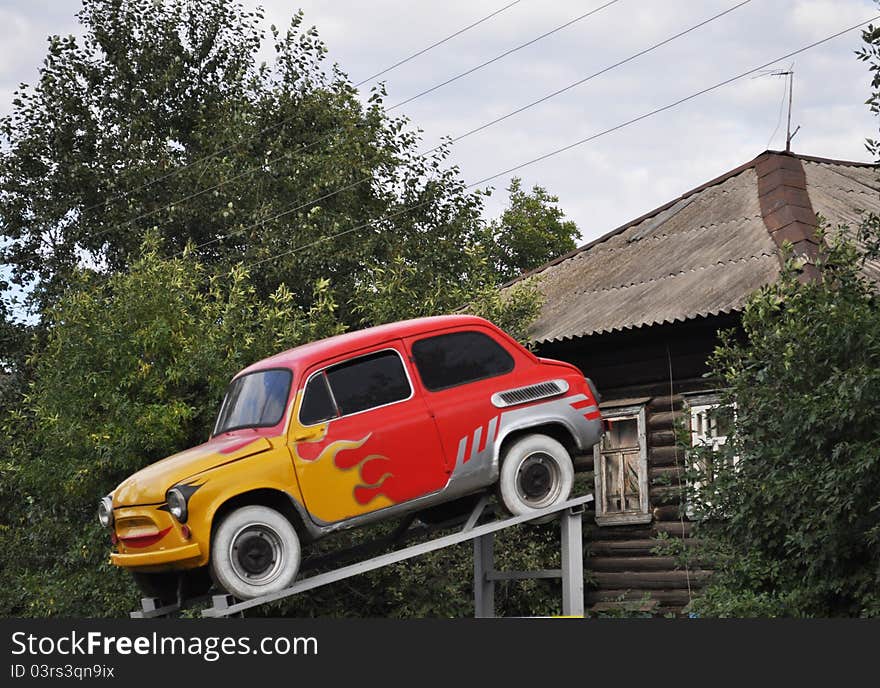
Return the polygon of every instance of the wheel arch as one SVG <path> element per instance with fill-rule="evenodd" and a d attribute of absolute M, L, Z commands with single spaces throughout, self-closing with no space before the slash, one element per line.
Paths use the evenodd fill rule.
<path fill-rule="evenodd" d="M 580 450 L 574 433 L 565 423 L 557 421 L 550 421 L 513 429 L 503 436 L 497 446 L 497 465 L 500 466 L 509 447 L 518 440 L 525 436 L 533 434 L 543 434 L 559 442 L 566 450 L 572 459 L 577 456 Z"/>
<path fill-rule="evenodd" d="M 217 507 L 212 515 L 211 526 L 211 541 L 220 522 L 230 513 L 239 508 L 247 506 L 263 506 L 274 509 L 286 517 L 291 523 L 302 541 L 307 542 L 314 539 L 314 535 L 306 525 L 306 520 L 295 500 L 288 493 L 275 488 L 263 487 L 253 489 L 230 496 Z"/>

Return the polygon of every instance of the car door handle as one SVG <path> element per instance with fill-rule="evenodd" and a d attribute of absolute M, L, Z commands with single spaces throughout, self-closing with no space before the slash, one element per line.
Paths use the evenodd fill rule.
<path fill-rule="evenodd" d="M 324 426 L 316 426 L 318 427 L 302 428 L 294 432 L 292 436 L 292 442 L 294 443 L 319 439 L 323 437 L 325 430 Z"/>

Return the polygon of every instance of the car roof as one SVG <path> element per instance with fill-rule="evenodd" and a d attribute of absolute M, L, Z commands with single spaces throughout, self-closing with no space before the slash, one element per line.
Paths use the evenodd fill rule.
<path fill-rule="evenodd" d="M 277 368 L 304 369 L 312 364 L 389 341 L 443 329 L 462 326 L 479 326 L 488 327 L 497 332 L 501 330 L 487 320 L 473 315 L 446 315 L 413 319 L 371 327 L 334 336 L 295 347 L 252 364 L 236 375 L 236 377 L 256 371 Z"/>

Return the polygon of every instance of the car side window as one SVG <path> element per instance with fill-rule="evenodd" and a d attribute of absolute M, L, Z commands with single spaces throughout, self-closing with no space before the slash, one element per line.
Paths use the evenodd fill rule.
<path fill-rule="evenodd" d="M 328 368 L 326 372 L 327 381 L 341 415 L 347 415 L 406 399 L 411 396 L 412 390 L 400 356 L 395 350 L 385 350 L 351 360 Z"/>
<path fill-rule="evenodd" d="M 504 374 L 514 370 L 514 360 L 506 350 L 488 335 L 474 331 L 465 331 L 434 336 L 416 341 L 412 346 L 413 358 L 423 384 L 429 391 L 437 391 Z"/>
<path fill-rule="evenodd" d="M 330 393 L 326 378 L 325 372 L 321 371 L 310 378 L 306 385 L 300 410 L 300 422 L 305 425 L 311 425 L 337 417 L 338 413 Z"/>

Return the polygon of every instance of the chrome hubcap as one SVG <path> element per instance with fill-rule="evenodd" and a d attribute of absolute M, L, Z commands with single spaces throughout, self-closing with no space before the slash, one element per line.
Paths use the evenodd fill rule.
<path fill-rule="evenodd" d="M 522 500 L 533 508 L 541 508 L 552 505 L 558 497 L 561 487 L 560 477 L 558 468 L 553 458 L 544 452 L 536 452 L 526 457 L 522 462 L 517 473 L 517 489 Z"/>
<path fill-rule="evenodd" d="M 275 530 L 266 524 L 260 523 L 246 526 L 238 530 L 230 541 L 229 559 L 237 576 L 248 584 L 261 585 L 269 583 L 277 577 L 284 562 L 284 550 L 281 538 Z"/>

